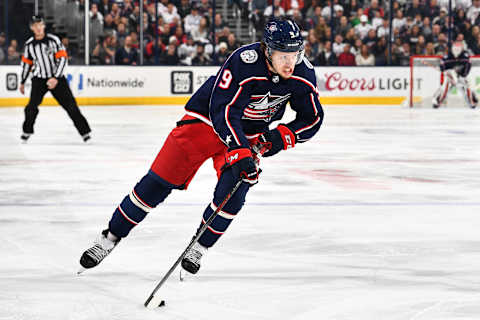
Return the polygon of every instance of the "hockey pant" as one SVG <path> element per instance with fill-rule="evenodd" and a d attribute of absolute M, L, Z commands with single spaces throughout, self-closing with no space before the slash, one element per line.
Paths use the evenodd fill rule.
<path fill-rule="evenodd" d="M 81 113 L 75 100 L 65 77 L 58 78 L 57 86 L 51 90 L 47 88 L 47 79 L 43 79 L 34 77 L 32 80 L 32 85 L 30 99 L 24 110 L 25 116 L 25 120 L 23 124 L 23 132 L 32 134 L 34 131 L 34 124 L 39 112 L 38 107 L 41 103 L 45 94 L 50 91 L 59 104 L 61 105 L 73 122 L 79 134 L 83 136 L 91 131 L 88 123 L 84 116 Z"/>
<path fill-rule="evenodd" d="M 442 75 L 443 80 L 440 88 L 436 92 L 433 99 L 433 104 L 440 105 L 446 98 L 450 89 L 455 86 L 456 86 L 460 93 L 464 98 L 468 106 L 475 108 L 478 102 L 478 97 L 474 91 L 470 89 L 467 77 L 462 77 L 458 76 L 454 70 L 446 70 Z"/>
<path fill-rule="evenodd" d="M 109 224 L 109 229 L 111 233 L 120 238 L 127 236 L 131 230 L 143 220 L 151 210 L 164 201 L 174 189 L 187 189 L 190 182 L 199 168 L 208 159 L 212 157 L 218 180 L 215 188 L 213 200 L 204 211 L 200 226 L 206 221 L 225 197 L 233 188 L 235 181 L 230 168 L 225 166 L 227 148 L 220 140 L 212 127 L 192 117 L 185 116 L 170 133 L 148 172 L 136 185 L 115 210 Z M 250 185 L 244 183 L 240 187 L 215 218 L 199 240 L 200 244 L 206 247 L 212 247 L 225 231 L 242 207 Z"/>

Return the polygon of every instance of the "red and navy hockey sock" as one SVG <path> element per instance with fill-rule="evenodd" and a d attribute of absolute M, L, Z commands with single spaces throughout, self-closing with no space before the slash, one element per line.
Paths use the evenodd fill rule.
<path fill-rule="evenodd" d="M 240 211 L 244 204 L 246 195 L 249 189 L 249 184 L 243 183 L 218 214 L 207 229 L 199 239 L 198 242 L 203 246 L 208 248 L 214 245 L 224 233 L 238 212 Z M 232 173 L 229 168 L 222 173 L 215 189 L 213 202 L 205 209 L 199 229 L 204 224 L 217 208 L 218 205 L 222 202 L 225 197 L 232 189 L 234 185 L 234 181 Z"/>
<path fill-rule="evenodd" d="M 159 203 L 163 202 L 170 193 L 172 189 L 160 180 L 153 173 L 149 172 L 136 185 L 129 195 L 127 195 L 116 209 L 109 223 L 109 231 L 114 235 L 120 238 L 126 237 L 133 228 L 141 222 L 152 209 L 156 207 Z"/>

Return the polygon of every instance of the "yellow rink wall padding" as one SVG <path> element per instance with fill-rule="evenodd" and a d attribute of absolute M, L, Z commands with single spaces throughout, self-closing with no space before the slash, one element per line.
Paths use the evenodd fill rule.
<path fill-rule="evenodd" d="M 76 97 L 77 102 L 80 106 L 97 105 L 184 105 L 188 100 L 190 96 L 175 96 L 171 97 Z M 321 97 L 320 102 L 325 105 L 401 105 L 406 98 L 402 96 L 385 97 L 349 96 L 343 97 Z M 0 107 L 4 107 L 25 106 L 28 102 L 29 98 L 0 98 Z M 55 99 L 51 97 L 48 97 L 43 100 L 41 106 L 57 106 L 58 104 Z"/>

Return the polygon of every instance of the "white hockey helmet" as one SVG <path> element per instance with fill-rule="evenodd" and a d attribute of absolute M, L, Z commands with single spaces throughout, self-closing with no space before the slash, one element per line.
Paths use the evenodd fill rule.
<path fill-rule="evenodd" d="M 464 50 L 462 42 L 458 41 L 456 43 L 455 41 L 451 48 L 451 51 L 454 57 L 457 58 L 463 51 Z"/>

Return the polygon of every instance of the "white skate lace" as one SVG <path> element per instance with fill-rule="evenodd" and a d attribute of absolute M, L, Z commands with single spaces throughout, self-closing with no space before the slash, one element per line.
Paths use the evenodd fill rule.
<path fill-rule="evenodd" d="M 195 244 L 187 253 L 185 256 L 185 259 L 188 260 L 193 263 L 198 264 L 201 259 L 203 255 L 206 251 L 207 249 L 197 244 Z"/>
<path fill-rule="evenodd" d="M 96 241 L 97 242 L 92 248 L 88 249 L 88 254 L 97 261 L 100 261 L 104 259 L 113 249 L 115 245 L 115 243 L 107 239 L 102 236 L 101 238 Z"/>

